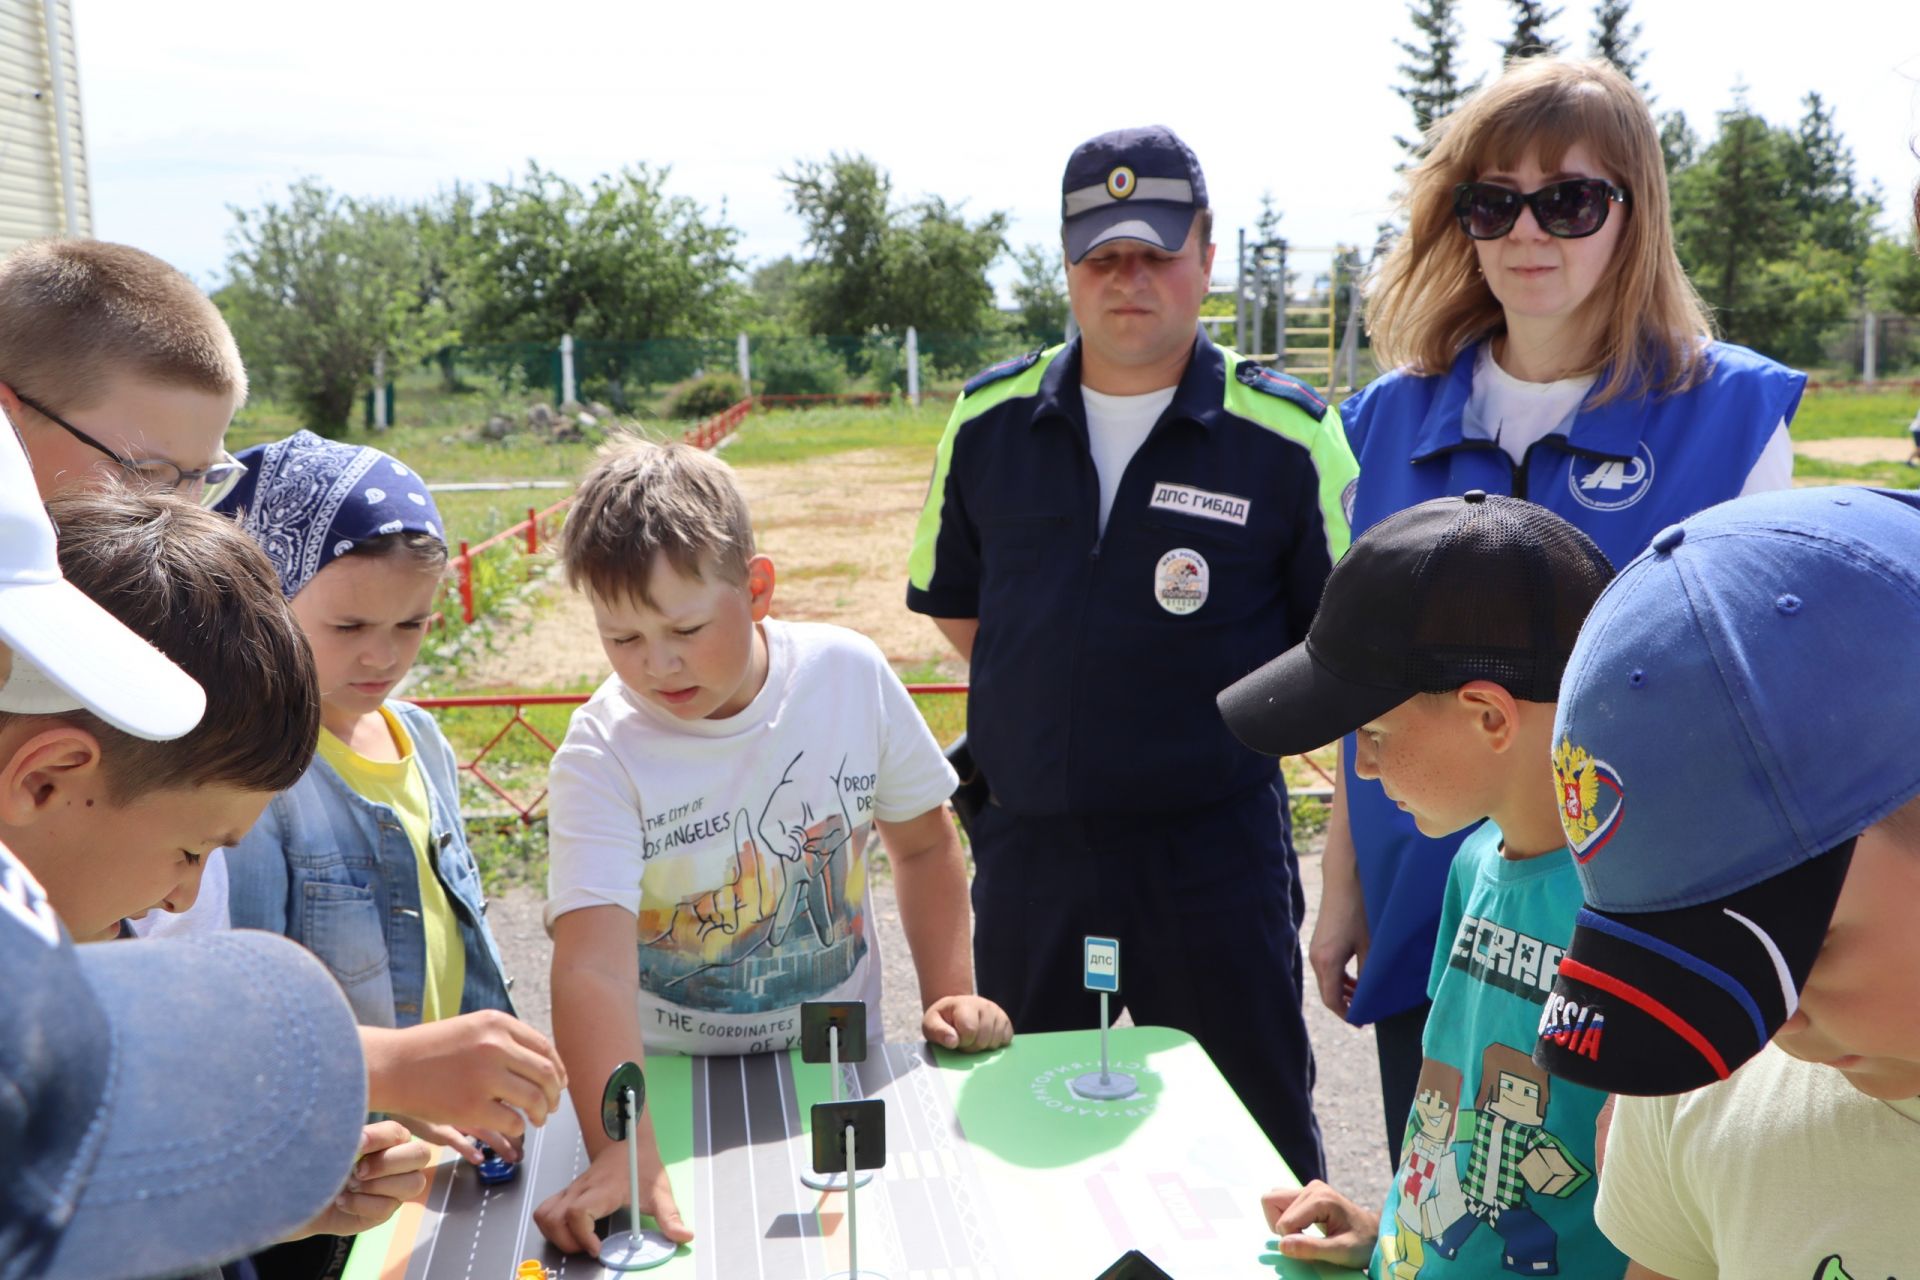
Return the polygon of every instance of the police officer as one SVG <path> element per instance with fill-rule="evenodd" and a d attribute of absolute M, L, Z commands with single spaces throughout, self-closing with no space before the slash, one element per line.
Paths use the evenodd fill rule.
<path fill-rule="evenodd" d="M 1196 1036 L 1301 1181 L 1322 1175 L 1322 1148 L 1310 1101 L 1314 1067 L 1301 1010 L 1303 964 L 1297 932 L 1304 912 L 1284 787 L 1272 763 L 1237 744 L 1214 707 L 1217 691 L 1305 636 L 1331 566 L 1350 540 L 1343 503 L 1357 471 L 1336 411 L 1307 387 L 1214 345 L 1197 327 L 1214 257 L 1204 178 L 1194 153 L 1165 127 L 1108 132 L 1077 147 L 1065 167 L 1062 218 L 1069 293 L 1080 337 L 992 367 L 968 383 L 942 439 L 911 556 L 908 607 L 931 616 L 972 667 L 967 739 L 993 796 L 973 822 L 975 957 L 980 992 L 1004 1006 L 1021 1032 L 1092 1026 L 1098 1005 L 1081 989 L 1082 937 L 1109 934 L 1122 940 L 1122 997 L 1139 1022 L 1178 1027 Z"/>

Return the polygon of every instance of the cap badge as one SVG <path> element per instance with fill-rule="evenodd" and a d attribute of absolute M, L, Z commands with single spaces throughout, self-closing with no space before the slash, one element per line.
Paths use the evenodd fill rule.
<path fill-rule="evenodd" d="M 1123 165 L 1111 170 L 1106 183 L 1107 191 L 1115 200 L 1125 200 L 1134 193 L 1136 182 L 1135 173 L 1128 167 Z"/>
<path fill-rule="evenodd" d="M 1175 615 L 1190 614 L 1203 606 L 1209 594 L 1209 566 L 1201 554 L 1190 549 L 1177 548 L 1164 553 L 1156 566 L 1154 582 L 1155 598 L 1162 608 Z"/>
<path fill-rule="evenodd" d="M 1624 808 L 1624 788 L 1619 774 L 1610 766 L 1564 738 L 1552 757 L 1561 806 L 1561 823 L 1577 862 L 1588 862 L 1616 834 Z"/>

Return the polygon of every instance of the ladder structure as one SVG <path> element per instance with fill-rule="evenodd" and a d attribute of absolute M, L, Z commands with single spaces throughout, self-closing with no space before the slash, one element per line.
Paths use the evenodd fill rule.
<path fill-rule="evenodd" d="M 1324 303 L 1296 301 L 1287 288 L 1288 243 L 1283 239 L 1250 243 L 1244 228 L 1239 235 L 1236 283 L 1213 287 L 1212 293 L 1233 295 L 1236 307 L 1234 316 L 1205 316 L 1202 321 L 1216 326 L 1234 325 L 1234 347 L 1248 358 L 1288 373 L 1326 393 L 1338 390 L 1340 357 L 1347 355 L 1347 384 L 1352 382 L 1350 342 L 1342 343 L 1341 326 L 1354 330 L 1351 282 L 1338 279 L 1337 266 L 1346 250 L 1338 246 L 1331 252 L 1337 268 L 1330 275 Z"/>

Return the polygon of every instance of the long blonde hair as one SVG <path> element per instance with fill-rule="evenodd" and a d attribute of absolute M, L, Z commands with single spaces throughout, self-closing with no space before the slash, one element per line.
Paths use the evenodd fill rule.
<path fill-rule="evenodd" d="M 1663 153 L 1648 105 L 1629 80 L 1604 61 L 1540 57 L 1514 61 L 1500 78 L 1430 129 L 1427 155 L 1410 171 L 1400 204 L 1408 228 L 1369 282 L 1368 330 L 1383 368 L 1405 365 L 1418 375 L 1444 373 L 1467 346 L 1504 330 L 1504 312 L 1480 273 L 1473 244 L 1459 228 L 1453 210 L 1455 187 L 1488 171 L 1512 168 L 1531 155 L 1549 173 L 1573 146 L 1584 144 L 1602 171 L 1629 190 L 1629 204 L 1612 215 L 1628 219 L 1607 269 L 1576 317 L 1591 322 L 1599 338 L 1577 373 L 1608 372 L 1593 401 L 1683 390 L 1699 379 L 1710 325 L 1705 308 L 1675 254 Z"/>

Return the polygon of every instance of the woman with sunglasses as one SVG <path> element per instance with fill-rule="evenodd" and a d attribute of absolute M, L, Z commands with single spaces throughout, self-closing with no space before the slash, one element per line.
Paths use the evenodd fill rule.
<path fill-rule="evenodd" d="M 1432 130 L 1429 152 L 1409 174 L 1403 199 L 1407 229 L 1369 287 L 1368 318 L 1375 354 L 1391 371 L 1341 407 L 1360 470 L 1351 516 L 1355 536 L 1387 515 L 1432 498 L 1475 490 L 1520 496 L 1551 508 L 1587 533 L 1621 566 L 1669 524 L 1741 493 L 1791 484 L 1788 429 L 1805 377 L 1744 348 L 1711 341 L 1707 315 L 1675 256 L 1662 151 L 1646 101 L 1620 73 L 1603 64 L 1539 58 L 1520 62 Z M 1309 953 L 1324 1003 L 1357 1025 L 1375 1024 L 1389 1141 L 1395 1163 L 1421 1063 L 1428 979 L 1450 860 L 1460 837 L 1427 840 L 1375 783 L 1357 781 L 1349 739 L 1328 837 L 1321 908 Z M 1491 960 L 1499 982 L 1533 986 L 1543 1000 L 1554 969 L 1539 945 L 1494 933 L 1458 944 Z"/>

